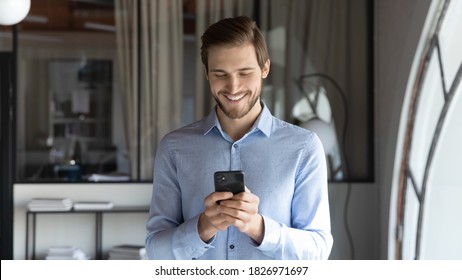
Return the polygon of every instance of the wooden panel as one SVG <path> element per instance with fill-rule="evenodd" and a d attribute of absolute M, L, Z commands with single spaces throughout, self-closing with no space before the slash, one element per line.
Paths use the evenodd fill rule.
<path fill-rule="evenodd" d="M 65 30 L 69 29 L 71 19 L 70 18 L 70 0 L 32 0 L 31 3 L 31 8 L 28 16 L 35 16 L 44 17 L 48 20 L 45 23 L 41 22 L 31 22 L 26 18 L 20 25 L 21 30 Z"/>
<path fill-rule="evenodd" d="M 89 29 L 85 28 L 85 23 L 88 22 L 106 25 L 114 26 L 114 6 L 112 5 L 94 3 L 78 2 L 70 0 L 35 0 L 31 2 L 31 9 L 28 17 L 20 25 L 20 30 L 32 30 L 37 31 L 41 30 L 46 31 L 94 31 L 94 29 Z M 32 19 L 35 17 L 48 20 L 45 22 L 37 22 Z"/>

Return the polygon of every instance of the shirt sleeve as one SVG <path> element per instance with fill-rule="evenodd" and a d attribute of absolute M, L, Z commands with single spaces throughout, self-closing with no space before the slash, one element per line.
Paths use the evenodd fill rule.
<path fill-rule="evenodd" d="M 263 215 L 264 221 L 265 233 L 262 243 L 257 247 L 265 254 L 276 259 L 309 259 L 313 260 L 320 259 L 327 259 L 332 248 L 333 240 L 331 233 L 327 178 L 327 172 L 324 152 L 322 144 L 317 136 L 313 134 L 312 139 L 305 148 L 295 180 L 295 189 L 291 207 L 292 211 L 291 225 L 287 225 L 280 223 L 269 217 Z"/>
<path fill-rule="evenodd" d="M 175 160 L 170 151 L 168 141 L 164 138 L 159 145 L 154 164 L 154 174 L 152 200 L 148 219 L 146 225 L 147 232 L 145 243 L 147 254 L 150 259 L 194 259 L 203 255 L 209 249 L 213 247 L 209 244 L 205 243 L 200 239 L 197 229 L 199 214 L 184 222 L 182 212 L 181 192 L 175 174 L 176 167 Z"/>

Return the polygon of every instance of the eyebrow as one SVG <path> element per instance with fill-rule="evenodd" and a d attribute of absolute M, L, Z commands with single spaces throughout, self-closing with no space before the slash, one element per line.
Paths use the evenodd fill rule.
<path fill-rule="evenodd" d="M 254 67 L 243 67 L 245 68 L 241 68 L 237 70 L 238 72 L 241 71 L 248 71 L 257 69 Z M 210 72 L 226 73 L 228 73 L 225 70 L 219 69 L 210 69 Z"/>

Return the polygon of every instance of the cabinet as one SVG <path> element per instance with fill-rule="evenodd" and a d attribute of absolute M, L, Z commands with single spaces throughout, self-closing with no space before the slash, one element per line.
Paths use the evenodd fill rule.
<path fill-rule="evenodd" d="M 95 233 L 94 237 L 95 241 L 95 245 L 96 259 L 103 259 L 102 249 L 103 219 L 105 215 L 111 215 L 123 213 L 149 213 L 149 207 L 116 207 L 108 210 L 81 210 L 77 211 L 73 210 L 67 211 L 26 211 L 26 238 L 25 255 L 27 260 L 32 259 L 36 259 L 36 249 L 37 232 L 36 228 L 37 222 L 37 216 L 42 215 L 65 214 L 70 216 L 74 215 L 91 214 L 95 216 Z"/>

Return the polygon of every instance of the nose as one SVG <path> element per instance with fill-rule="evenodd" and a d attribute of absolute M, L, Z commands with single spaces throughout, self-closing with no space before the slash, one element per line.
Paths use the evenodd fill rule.
<path fill-rule="evenodd" d="M 228 91 L 232 94 L 239 92 L 240 85 L 238 77 L 237 77 L 233 75 L 229 77 L 227 85 Z"/>

